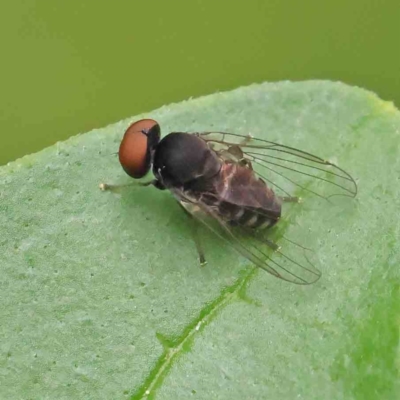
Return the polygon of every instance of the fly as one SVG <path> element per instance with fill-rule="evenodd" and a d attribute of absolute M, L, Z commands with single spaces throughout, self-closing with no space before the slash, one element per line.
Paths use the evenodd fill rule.
<path fill-rule="evenodd" d="M 284 253 L 278 245 L 266 237 L 265 232 L 278 223 L 281 217 L 283 202 L 299 202 L 300 198 L 294 194 L 297 189 L 328 200 L 335 196 L 356 197 L 357 185 L 353 178 L 344 170 L 332 163 L 302 150 L 261 139 L 225 132 L 173 132 L 161 139 L 160 125 L 152 119 L 144 119 L 131 124 L 125 132 L 118 151 L 120 164 L 127 174 L 136 179 L 142 178 L 152 169 L 155 179 L 139 185 L 151 185 L 161 190 L 168 189 L 194 222 L 199 222 L 234 247 L 237 251 L 259 267 L 276 277 L 299 285 L 312 284 L 322 275 L 309 260 L 307 249 L 287 239 L 289 245 L 300 248 L 303 255 L 299 258 Z M 206 263 L 203 250 L 197 234 L 198 224 L 194 224 L 193 233 L 201 265 Z M 111 185 L 101 184 L 103 190 L 116 188 Z M 257 173 L 253 167 L 258 167 Z"/>

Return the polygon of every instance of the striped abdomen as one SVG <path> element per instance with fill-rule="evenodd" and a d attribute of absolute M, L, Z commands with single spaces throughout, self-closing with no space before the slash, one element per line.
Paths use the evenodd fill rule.
<path fill-rule="evenodd" d="M 218 175 L 213 180 L 212 187 L 200 195 L 200 199 L 213 208 L 223 219 L 231 224 L 252 228 L 262 228 L 269 227 L 278 222 L 281 214 L 281 201 L 265 183 L 265 182 L 258 178 L 251 169 L 237 164 L 228 163 L 224 163 Z"/>

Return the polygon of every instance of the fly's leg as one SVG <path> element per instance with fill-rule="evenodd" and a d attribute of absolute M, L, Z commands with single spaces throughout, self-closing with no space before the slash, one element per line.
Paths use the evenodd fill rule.
<path fill-rule="evenodd" d="M 113 191 L 117 192 L 123 189 L 128 187 L 141 186 L 147 186 L 152 184 L 152 182 L 139 183 L 135 182 L 130 182 L 132 183 L 116 185 L 104 183 L 100 183 L 99 186 L 100 190 L 105 191 Z"/>
<path fill-rule="evenodd" d="M 268 239 L 264 238 L 263 240 L 268 246 L 269 247 L 275 252 L 279 252 L 281 250 L 281 246 L 278 245 L 274 242 Z"/>
<path fill-rule="evenodd" d="M 115 185 L 103 183 L 100 183 L 99 186 L 100 190 L 104 191 L 119 192 L 125 188 L 130 187 L 146 187 L 151 185 L 159 189 L 163 190 L 164 188 L 160 183 L 159 181 L 155 180 L 150 180 L 152 181 L 144 182 L 132 182 L 127 184 Z"/>
<path fill-rule="evenodd" d="M 271 240 L 265 237 L 265 235 L 264 234 L 261 238 L 253 229 L 247 229 L 243 228 L 248 235 L 265 244 L 272 250 L 275 252 L 279 252 L 281 250 L 281 246 L 280 246 Z"/>
<path fill-rule="evenodd" d="M 205 258 L 202 244 L 200 238 L 198 230 L 198 223 L 192 218 L 191 217 L 192 232 L 192 236 L 195 243 L 196 249 L 198 254 L 200 265 L 201 267 L 206 265 L 207 263 L 206 259 Z"/>
<path fill-rule="evenodd" d="M 193 240 L 195 244 L 199 259 L 200 265 L 201 266 L 203 266 L 207 264 L 207 262 L 205 258 L 202 244 L 200 238 L 198 229 L 199 225 L 191 213 L 185 207 L 181 202 L 180 204 L 186 214 L 189 218 L 191 226 L 191 232 Z"/>
<path fill-rule="evenodd" d="M 290 196 L 284 196 L 279 198 L 284 202 L 302 203 L 300 202 L 302 202 L 302 198 L 298 197 Z"/>

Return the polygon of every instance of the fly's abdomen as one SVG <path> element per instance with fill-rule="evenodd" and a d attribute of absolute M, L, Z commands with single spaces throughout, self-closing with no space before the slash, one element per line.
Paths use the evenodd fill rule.
<path fill-rule="evenodd" d="M 213 195 L 208 197 L 205 201 L 227 222 L 231 224 L 255 229 L 256 228 L 262 229 L 273 225 L 278 222 L 281 214 L 281 199 L 275 195 L 273 191 L 261 180 L 257 178 L 252 170 L 246 167 L 235 164 L 228 163 L 223 165 L 218 177 L 215 177 Z"/>
<path fill-rule="evenodd" d="M 241 226 L 256 229 L 263 229 L 272 226 L 277 223 L 280 217 L 280 212 L 275 213 L 268 209 L 246 207 L 225 202 L 221 202 L 218 206 L 218 213 L 222 216 L 224 220 L 235 226 Z"/>

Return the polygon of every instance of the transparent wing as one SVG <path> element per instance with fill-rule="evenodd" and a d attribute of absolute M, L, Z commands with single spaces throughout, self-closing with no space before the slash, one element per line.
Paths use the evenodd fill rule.
<path fill-rule="evenodd" d="M 286 242 L 283 250 L 278 246 L 263 235 L 264 232 L 259 232 L 249 229 L 249 230 L 239 227 L 233 227 L 221 219 L 217 212 L 210 206 L 206 205 L 201 201 L 195 201 L 186 196 L 184 192 L 180 191 L 179 193 L 175 192 L 181 200 L 182 205 L 194 218 L 220 238 L 229 244 L 237 251 L 257 266 L 276 277 L 289 282 L 301 285 L 306 285 L 314 283 L 320 278 L 321 274 L 310 261 L 311 251 L 287 239 L 283 238 Z"/>
<path fill-rule="evenodd" d="M 211 148 L 225 159 L 234 162 L 246 163 L 253 168 L 259 177 L 272 187 L 277 195 L 294 197 L 299 191 L 305 191 L 326 199 L 336 196 L 342 196 L 355 197 L 357 193 L 357 186 L 355 181 L 349 173 L 331 162 L 309 153 L 292 147 L 269 141 L 226 132 L 196 132 L 195 134 L 207 142 Z"/>

